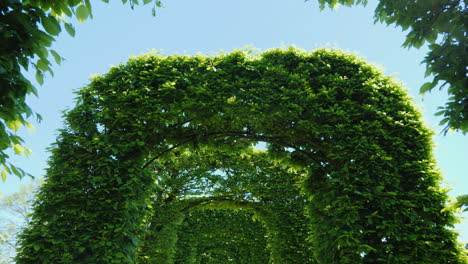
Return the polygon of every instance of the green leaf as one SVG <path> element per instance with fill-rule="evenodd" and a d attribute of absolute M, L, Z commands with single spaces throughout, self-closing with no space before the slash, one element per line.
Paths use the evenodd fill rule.
<path fill-rule="evenodd" d="M 450 119 L 449 117 L 442 119 L 439 124 L 439 126 L 442 126 L 446 124 Z"/>
<path fill-rule="evenodd" d="M 38 60 L 36 65 L 41 71 L 45 71 L 49 70 L 49 64 L 50 64 L 48 60 L 46 59 L 42 59 Z"/>
<path fill-rule="evenodd" d="M 3 165 L 4 170 L 8 173 L 11 173 L 11 171 L 9 167 L 5 165 Z"/>
<path fill-rule="evenodd" d="M 41 58 L 45 59 L 47 58 L 49 53 L 48 54 L 48 50 L 44 47 L 38 47 L 40 48 L 36 49 L 36 54 Z"/>
<path fill-rule="evenodd" d="M 62 12 L 69 17 L 72 17 L 73 14 L 69 7 L 70 6 L 68 6 L 65 4 L 63 4 L 61 8 Z"/>
<path fill-rule="evenodd" d="M 69 23 L 65 23 L 65 28 L 69 35 L 73 37 L 75 36 L 75 31 L 74 27 L 70 24 Z"/>
<path fill-rule="evenodd" d="M 425 78 L 429 76 L 432 72 L 432 69 L 430 67 L 426 67 L 425 75 L 424 76 Z"/>
<path fill-rule="evenodd" d="M 39 251 L 40 247 L 40 246 L 36 244 L 35 243 L 33 247 L 35 251 Z"/>
<path fill-rule="evenodd" d="M 89 10 L 85 5 L 82 5 L 78 6 L 75 13 L 77 18 L 80 23 L 84 22 L 89 16 L 90 14 Z"/>
<path fill-rule="evenodd" d="M 89 13 L 89 16 L 92 20 L 93 16 L 92 11 L 92 6 L 90 2 L 90 0 L 84 0 L 85 4 L 88 9 Z"/>
<path fill-rule="evenodd" d="M 143 0 L 143 3 L 146 4 L 147 4 L 153 1 L 154 0 Z"/>
<path fill-rule="evenodd" d="M 14 173 L 17 177 L 22 178 L 22 176 L 23 176 L 20 172 L 15 166 L 11 166 L 11 171 L 12 169 L 13 175 Z"/>
<path fill-rule="evenodd" d="M 2 170 L 1 177 L 2 178 L 2 182 L 5 182 L 7 177 L 7 174 L 5 170 Z"/>
<path fill-rule="evenodd" d="M 427 41 L 432 44 L 436 42 L 434 41 L 436 41 L 438 36 L 437 31 L 433 30 L 427 35 Z"/>
<path fill-rule="evenodd" d="M 16 155 L 20 155 L 24 150 L 24 147 L 18 144 L 15 144 L 13 148 Z"/>
<path fill-rule="evenodd" d="M 156 6 L 159 7 L 163 7 L 163 5 L 161 1 L 156 1 Z"/>
<path fill-rule="evenodd" d="M 44 77 L 42 72 L 38 70 L 37 72 L 36 70 L 36 74 L 35 77 L 37 81 L 40 85 L 43 85 L 44 81 Z"/>
<path fill-rule="evenodd" d="M 50 51 L 54 58 L 56 63 L 59 64 L 62 62 L 62 57 L 54 50 L 50 50 Z"/>
<path fill-rule="evenodd" d="M 420 95 L 424 95 L 426 92 L 431 90 L 431 89 L 436 85 L 431 82 L 427 82 L 423 84 L 420 88 Z"/>
<path fill-rule="evenodd" d="M 10 121 L 6 122 L 7 127 L 16 132 L 18 131 L 22 124 L 23 123 L 19 120 L 13 120 L 15 121 Z"/>
<path fill-rule="evenodd" d="M 460 128 L 463 132 L 467 133 L 468 131 L 468 120 L 465 120 L 461 122 Z"/>
<path fill-rule="evenodd" d="M 42 25 L 46 31 L 48 33 L 51 35 L 56 36 L 61 32 L 61 28 L 59 23 L 56 19 L 55 17 L 49 15 L 42 18 L 41 23 L 42 21 Z"/>

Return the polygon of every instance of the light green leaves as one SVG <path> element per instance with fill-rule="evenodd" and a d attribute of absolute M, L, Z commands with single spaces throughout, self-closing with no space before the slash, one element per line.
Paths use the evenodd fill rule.
<path fill-rule="evenodd" d="M 13 148 L 16 155 L 21 155 L 19 154 L 23 153 L 24 149 L 24 147 L 19 144 L 14 144 L 14 147 Z"/>
<path fill-rule="evenodd" d="M 6 122 L 7 127 L 14 131 L 15 132 L 17 132 L 22 125 L 22 122 L 19 120 L 13 120 L 15 121 L 10 121 Z"/>
<path fill-rule="evenodd" d="M 49 64 L 50 66 L 50 62 L 46 59 L 44 59 L 42 58 L 38 60 L 36 64 L 37 68 L 41 70 L 42 71 L 48 71 L 50 69 Z"/>
<path fill-rule="evenodd" d="M 7 174 L 5 170 L 2 170 L 1 174 L 2 182 L 5 182 L 7 177 Z"/>
<path fill-rule="evenodd" d="M 61 28 L 59 23 L 56 18 L 50 15 L 48 16 L 44 16 L 42 19 L 42 24 L 45 30 L 51 35 L 56 36 L 61 32 Z"/>
<path fill-rule="evenodd" d="M 75 12 L 76 16 L 77 20 L 82 23 L 83 22 L 90 16 L 90 11 L 87 6 L 83 5 L 79 5 L 81 6 L 78 6 Z"/>

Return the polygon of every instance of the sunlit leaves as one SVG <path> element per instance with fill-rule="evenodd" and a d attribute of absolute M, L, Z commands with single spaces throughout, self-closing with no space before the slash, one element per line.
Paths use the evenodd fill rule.
<path fill-rule="evenodd" d="M 24 147 L 19 144 L 14 144 L 14 147 L 13 147 L 15 154 L 19 155 L 20 154 L 24 151 Z"/>
<path fill-rule="evenodd" d="M 14 131 L 15 132 L 17 132 L 22 125 L 22 122 L 19 120 L 13 120 L 15 121 L 10 121 L 6 122 L 7 127 Z"/>
<path fill-rule="evenodd" d="M 90 16 L 90 12 L 87 6 L 83 5 L 79 5 L 81 6 L 78 6 L 75 12 L 77 18 L 79 22 L 83 22 Z"/>

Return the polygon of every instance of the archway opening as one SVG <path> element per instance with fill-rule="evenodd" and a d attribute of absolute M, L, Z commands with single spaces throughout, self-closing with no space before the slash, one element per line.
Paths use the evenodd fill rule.
<path fill-rule="evenodd" d="M 140 257 L 141 263 L 173 263 L 174 255 L 177 250 L 177 242 L 180 238 L 187 239 L 184 235 L 193 233 L 177 231 L 189 216 L 193 216 L 192 211 L 209 210 L 231 210 L 249 212 L 267 231 L 266 241 L 271 263 L 313 263 L 312 245 L 308 241 L 308 220 L 305 213 L 306 196 L 301 193 L 300 188 L 308 173 L 303 170 L 295 170 L 284 161 L 274 160 L 263 150 L 256 150 L 246 145 L 244 149 L 237 146 L 235 150 L 198 146 L 196 150 L 192 147 L 174 149 L 152 166 L 157 188 L 151 206 L 154 213 L 150 215 L 147 228 L 149 232 L 144 236 Z M 245 216 L 232 213 L 211 213 L 224 217 L 232 216 L 245 222 Z M 192 261 L 200 261 L 201 255 L 192 255 Z M 191 253 L 205 254 L 197 249 Z M 213 218 L 214 223 L 220 219 Z M 229 218 L 226 223 L 234 221 Z M 247 245 L 244 240 L 243 245 Z"/>

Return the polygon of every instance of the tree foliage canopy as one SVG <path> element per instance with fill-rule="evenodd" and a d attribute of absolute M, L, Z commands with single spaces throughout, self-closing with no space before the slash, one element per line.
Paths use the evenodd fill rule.
<path fill-rule="evenodd" d="M 53 149 L 46 183 L 39 192 L 30 227 L 23 233 L 17 263 L 138 263 L 140 256 L 155 257 L 162 252 L 169 258 L 171 246 L 162 251 L 144 242 L 155 241 L 153 245 L 178 245 L 172 234 L 185 219 L 180 213 L 189 208 L 200 210 L 242 209 L 260 217 L 271 240 L 286 227 L 299 228 L 305 221 L 308 227 L 300 234 L 308 234 L 314 262 L 323 263 L 442 263 L 465 263 L 464 254 L 456 242 L 456 234 L 450 228 L 456 221 L 451 210 L 445 208 L 446 192 L 439 185 L 440 176 L 432 156 L 431 133 L 423 124 L 409 97 L 399 85 L 357 57 L 334 50 L 303 51 L 292 48 L 287 50 L 272 50 L 259 54 L 252 54 L 247 50 L 213 56 L 164 56 L 156 54 L 136 57 L 96 78 L 80 91 L 77 106 L 66 114 L 66 126 L 61 132 Z M 301 174 L 299 181 L 303 187 L 306 208 L 294 206 L 289 195 L 273 177 L 263 182 L 261 173 L 269 170 Z M 295 226 L 280 212 L 301 208 L 290 216 L 308 214 Z M 287 259 L 289 243 L 267 242 L 277 247 L 278 258 Z M 227 173 L 237 169 L 241 172 L 232 181 L 215 172 L 219 169 Z M 266 142 L 265 154 L 251 155 L 252 149 L 259 142 Z M 269 205 L 268 200 L 289 197 Z M 249 161 L 254 161 L 262 169 L 257 171 Z M 279 177 L 281 173 L 264 173 L 270 175 Z M 167 214 L 177 221 L 167 221 Z M 194 195 L 201 189 L 203 196 Z"/>
<path fill-rule="evenodd" d="M 435 114 L 443 117 L 439 125 L 445 125 L 445 133 L 450 129 L 460 130 L 464 133 L 468 133 L 468 81 L 466 73 L 468 58 L 467 51 L 468 41 L 466 32 L 468 17 L 467 0 L 417 0 L 409 1 L 379 0 L 379 4 L 375 10 L 375 21 L 385 23 L 389 25 L 394 24 L 408 31 L 403 47 L 410 47 L 421 48 L 425 43 L 429 43 L 429 51 L 422 62 L 426 64 L 426 70 L 425 77 L 432 75 L 435 79 L 431 82 L 424 83 L 420 90 L 421 95 L 440 85 L 440 89 L 447 87 L 449 97 L 445 107 L 439 107 L 440 111 Z M 319 0 L 322 9 L 327 5 L 333 8 L 340 4 L 348 5 L 367 4 L 368 0 Z"/>
<path fill-rule="evenodd" d="M 36 70 L 35 78 L 42 86 L 46 72 L 53 75 L 52 63 L 60 64 L 63 58 L 54 50 L 49 48 L 64 28 L 72 36 L 76 35 L 74 26 L 66 20 L 75 17 L 81 22 L 92 17 L 92 7 L 89 0 L 57 0 L 53 1 L 45 0 L 5 0 L 0 2 L 0 132 L 0 153 L 1 177 L 4 182 L 8 174 L 14 174 L 20 178 L 27 175 L 23 170 L 8 162 L 8 156 L 5 151 L 10 148 L 14 150 L 14 153 L 28 155 L 31 151 L 26 147 L 22 146 L 23 141 L 16 133 L 21 126 L 33 127 L 26 119 L 34 115 L 38 120 L 42 118 L 39 114 L 35 114 L 25 101 L 27 95 L 37 95 L 37 89 L 24 77 L 21 70 Z M 162 5 L 160 1 L 146 0 L 141 1 L 131 0 L 130 4 L 132 8 L 141 2 L 147 4 L 154 1 L 153 15 L 156 7 Z M 127 0 L 122 0 L 123 4 L 127 3 Z"/>

